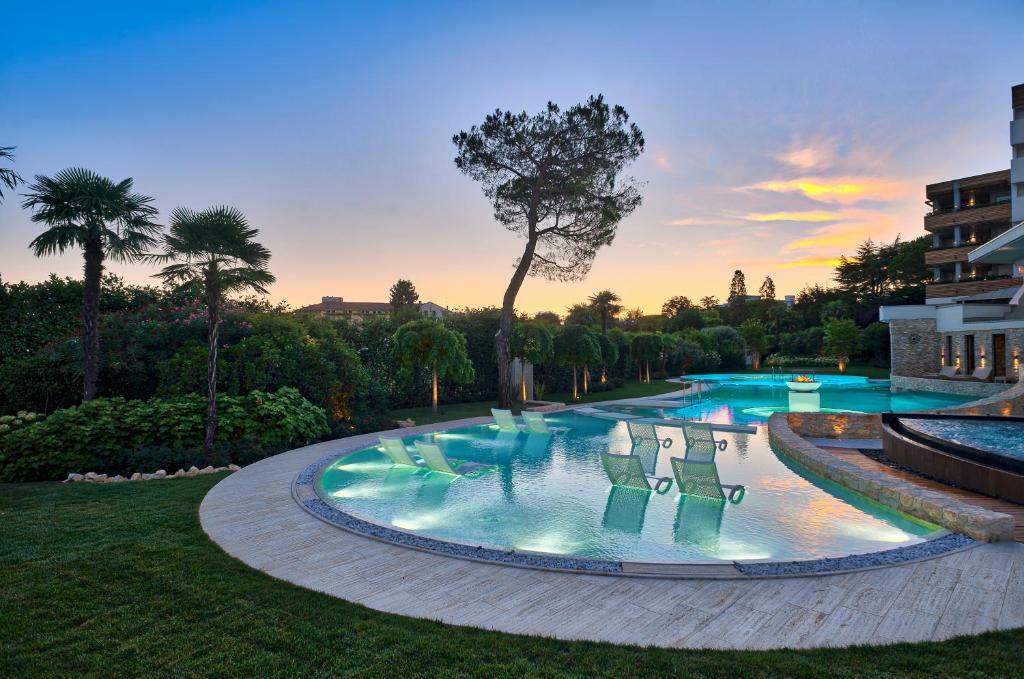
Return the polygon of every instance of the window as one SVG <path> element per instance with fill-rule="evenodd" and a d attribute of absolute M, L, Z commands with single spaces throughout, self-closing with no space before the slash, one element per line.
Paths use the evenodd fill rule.
<path fill-rule="evenodd" d="M 953 347 L 953 339 L 951 335 L 947 335 L 946 339 L 945 362 L 946 366 L 954 366 Z"/>

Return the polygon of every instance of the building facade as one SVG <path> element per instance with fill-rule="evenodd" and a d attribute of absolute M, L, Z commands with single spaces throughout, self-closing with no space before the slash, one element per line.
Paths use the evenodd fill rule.
<path fill-rule="evenodd" d="M 370 317 L 391 315 L 392 305 L 387 302 L 347 302 L 340 296 L 323 296 L 320 303 L 306 306 L 298 309 L 294 313 L 309 314 L 328 317 L 342 317 L 355 321 L 360 321 Z M 424 316 L 441 320 L 449 313 L 448 309 L 431 302 L 425 302 L 418 305 L 420 313 Z"/>
<path fill-rule="evenodd" d="M 989 381 L 1019 381 L 1024 339 L 1024 277 L 1024 96 L 1024 84 L 1012 87 L 1011 168 L 927 185 L 926 201 L 932 211 L 924 217 L 924 227 L 932 236 L 932 245 L 924 257 L 934 276 L 927 288 L 925 305 L 882 306 L 879 319 L 890 325 L 892 371 L 895 376 L 914 377 L 934 376 L 943 368 L 954 367 L 959 375 L 970 375 L 980 368 Z"/>

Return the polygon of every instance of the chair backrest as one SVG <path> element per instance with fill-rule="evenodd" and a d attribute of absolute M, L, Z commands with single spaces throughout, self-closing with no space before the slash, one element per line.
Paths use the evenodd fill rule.
<path fill-rule="evenodd" d="M 394 464 L 400 465 L 417 466 L 406 447 L 401 439 L 379 437 L 380 443 L 383 447 L 385 454 L 391 459 Z"/>
<path fill-rule="evenodd" d="M 640 458 L 635 455 L 614 454 L 605 452 L 600 454 L 602 465 L 613 485 L 623 486 L 648 490 L 652 490 L 644 470 Z"/>
<path fill-rule="evenodd" d="M 537 433 L 550 434 L 551 430 L 542 414 L 537 412 L 523 411 L 522 416 L 525 424 L 530 432 Z"/>
<path fill-rule="evenodd" d="M 492 408 L 491 411 L 496 423 L 501 430 L 517 430 L 518 428 L 514 418 L 510 410 Z"/>
<path fill-rule="evenodd" d="M 991 366 L 983 367 L 976 368 L 972 374 L 972 378 L 983 381 L 987 381 L 991 375 L 993 371 L 992 365 Z"/>
<path fill-rule="evenodd" d="M 956 375 L 957 371 L 956 366 L 945 366 L 940 369 L 940 375 L 944 377 L 952 377 Z"/>
<path fill-rule="evenodd" d="M 651 450 L 656 451 L 662 446 L 668 447 L 671 443 L 671 439 L 665 439 L 663 440 L 658 438 L 656 429 L 653 424 L 633 421 L 626 421 L 627 428 L 632 444 L 633 453 L 639 450 Z"/>
<path fill-rule="evenodd" d="M 720 444 L 715 438 L 713 430 L 710 424 L 706 423 L 687 423 L 682 426 L 685 443 L 688 449 L 692 447 L 715 447 Z"/>
<path fill-rule="evenodd" d="M 457 472 L 454 470 L 438 444 L 418 441 L 414 444 L 430 470 L 448 474 L 457 475 Z"/>
<path fill-rule="evenodd" d="M 698 461 L 694 459 L 672 457 L 670 460 L 676 480 L 678 490 L 682 494 L 691 495 L 713 499 L 726 499 L 719 477 L 716 464 L 712 461 Z"/>

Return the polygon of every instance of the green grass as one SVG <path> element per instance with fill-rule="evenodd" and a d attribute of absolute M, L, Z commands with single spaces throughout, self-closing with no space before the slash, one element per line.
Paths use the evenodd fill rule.
<path fill-rule="evenodd" d="M 393 419 L 411 419 L 418 424 L 425 424 L 465 418 L 490 415 L 490 409 L 498 406 L 495 400 L 465 403 L 449 404 L 441 403 L 437 414 L 432 413 L 430 406 L 392 410 L 389 414 Z M 577 403 L 595 402 L 608 400 L 658 395 L 679 389 L 681 385 L 653 379 L 649 385 L 635 380 L 627 381 L 623 387 L 603 392 L 592 392 L 581 396 Z M 570 403 L 571 393 L 545 394 L 544 400 Z M 513 413 L 518 414 L 520 409 L 519 405 L 513 404 Z"/>
<path fill-rule="evenodd" d="M 1018 673 L 1024 658 L 1024 631 L 1018 630 L 930 644 L 836 650 L 751 652 L 673 651 L 507 635 L 384 614 L 278 581 L 227 556 L 200 530 L 197 509 L 202 498 L 219 476 L 117 485 L 25 484 L 0 487 L 0 676 L 162 676 L 569 677 L 766 677 L 1010 676 Z"/>

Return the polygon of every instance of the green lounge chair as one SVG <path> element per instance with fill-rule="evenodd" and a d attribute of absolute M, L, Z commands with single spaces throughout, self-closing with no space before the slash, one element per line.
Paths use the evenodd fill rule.
<path fill-rule="evenodd" d="M 689 495 L 680 495 L 673 529 L 675 541 L 714 555 L 719 551 L 721 527 L 727 502 L 724 498 L 719 500 Z"/>
<path fill-rule="evenodd" d="M 449 459 L 445 455 L 438 444 L 420 441 L 416 441 L 415 445 L 419 454 L 423 459 L 427 467 L 432 471 L 459 476 L 465 476 L 478 475 L 493 470 L 495 466 Z"/>
<path fill-rule="evenodd" d="M 682 425 L 684 439 L 688 449 L 693 448 L 709 448 L 714 450 L 723 451 L 727 449 L 728 441 L 723 439 L 721 440 L 716 439 L 714 435 L 713 425 L 706 423 L 689 422 Z"/>
<path fill-rule="evenodd" d="M 602 522 L 602 526 L 634 534 L 640 534 L 643 527 L 645 512 L 651 496 L 649 491 L 642 489 L 617 485 L 613 485 L 610 490 Z"/>
<path fill-rule="evenodd" d="M 741 502 L 745 493 L 745 488 L 741 485 L 725 485 L 721 483 L 718 473 L 717 466 L 714 461 L 689 456 L 689 450 L 687 458 L 678 458 L 674 457 L 670 459 L 678 489 L 681 494 L 717 500 L 727 500 L 735 505 Z M 728 495 L 724 492 L 729 489 Z"/>
<path fill-rule="evenodd" d="M 503 431 L 518 431 L 523 429 L 523 425 L 518 424 L 512 414 L 511 410 L 498 409 L 492 408 L 491 412 L 499 429 Z"/>
<path fill-rule="evenodd" d="M 659 448 L 669 448 L 672 444 L 672 439 L 667 437 L 663 439 L 658 438 L 656 429 L 653 424 L 630 421 L 625 422 L 631 440 L 634 452 L 639 449 L 650 450 L 656 450 Z"/>
<path fill-rule="evenodd" d="M 546 420 L 542 414 L 537 412 L 523 411 L 522 416 L 527 429 L 531 433 L 545 434 L 562 433 L 568 431 L 568 427 L 559 427 L 561 426 L 552 427 L 548 425 Z"/>
<path fill-rule="evenodd" d="M 423 464 L 413 459 L 409 451 L 401 439 L 391 438 L 379 437 L 379 442 L 383 448 L 383 452 L 390 458 L 395 465 L 404 465 L 416 467 L 423 466 Z"/>
<path fill-rule="evenodd" d="M 601 453 L 601 463 L 613 485 L 629 487 L 649 491 L 653 490 L 659 494 L 664 494 L 671 488 L 672 480 L 668 477 L 650 477 L 656 479 L 656 484 L 652 487 L 639 456 L 608 453 Z"/>

